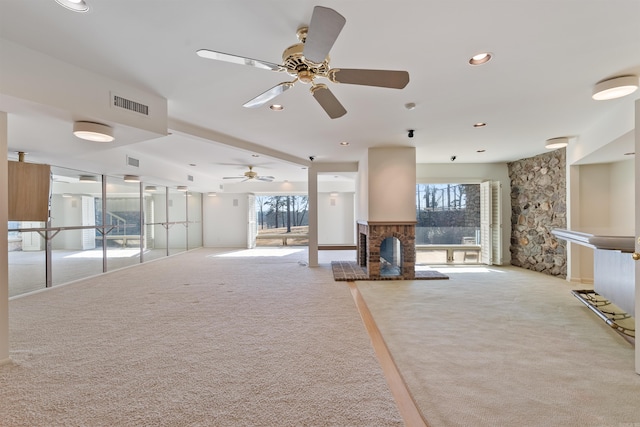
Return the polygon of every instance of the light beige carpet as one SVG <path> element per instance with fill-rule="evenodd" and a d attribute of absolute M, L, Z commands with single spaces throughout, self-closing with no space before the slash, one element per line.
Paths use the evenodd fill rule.
<path fill-rule="evenodd" d="M 446 281 L 356 282 L 418 406 L 431 427 L 482 426 L 600 426 L 621 427 L 640 426 L 640 376 L 634 373 L 634 348 L 569 293 L 573 286 L 564 280 L 514 267 L 487 269 L 483 267 L 442 268 L 451 279 Z"/>
<path fill-rule="evenodd" d="M 10 301 L 10 338 L 13 363 L 0 367 L 0 423 L 2 427 L 30 426 L 398 426 L 403 424 L 346 285 L 334 281 L 329 263 L 317 268 L 304 267 L 305 251 L 282 249 L 253 251 L 250 259 L 246 250 L 222 255 L 219 251 L 203 249 L 116 272 Z"/>

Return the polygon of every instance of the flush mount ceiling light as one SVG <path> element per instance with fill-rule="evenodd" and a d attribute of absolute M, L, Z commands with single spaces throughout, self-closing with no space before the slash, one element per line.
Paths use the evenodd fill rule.
<path fill-rule="evenodd" d="M 545 148 L 550 149 L 555 149 L 562 148 L 568 146 L 569 140 L 569 138 L 565 137 L 559 137 L 555 138 L 552 138 L 547 140 L 545 146 Z"/>
<path fill-rule="evenodd" d="M 90 141 L 101 142 L 110 142 L 114 140 L 112 128 L 110 126 L 98 123 L 85 121 L 79 121 L 74 123 L 73 133 L 76 137 Z"/>
<path fill-rule="evenodd" d="M 83 0 L 55 0 L 58 4 L 70 10 L 77 12 L 87 12 L 89 8 L 85 1 Z"/>
<path fill-rule="evenodd" d="M 97 178 L 95 176 L 89 175 L 80 175 L 79 178 L 79 182 L 84 182 L 95 183 L 97 182 Z"/>
<path fill-rule="evenodd" d="M 188 187 L 186 186 L 177 186 L 177 190 L 180 191 L 184 192 L 188 191 Z"/>
<path fill-rule="evenodd" d="M 595 100 L 607 100 L 619 98 L 630 94 L 634 92 L 638 89 L 639 81 L 638 76 L 632 75 L 622 76 L 602 81 L 596 84 L 594 88 L 592 98 Z"/>
<path fill-rule="evenodd" d="M 492 54 L 488 52 L 484 52 L 475 55 L 468 61 L 470 65 L 476 66 L 477 65 L 481 65 L 486 63 L 492 59 Z"/>
<path fill-rule="evenodd" d="M 133 183 L 139 183 L 140 181 L 140 180 L 139 176 L 133 175 L 125 175 L 124 178 L 124 182 Z"/>

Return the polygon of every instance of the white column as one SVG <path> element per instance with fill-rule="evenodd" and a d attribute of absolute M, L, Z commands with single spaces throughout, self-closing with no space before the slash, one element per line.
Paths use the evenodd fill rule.
<path fill-rule="evenodd" d="M 8 149 L 8 133 L 7 112 L 0 112 L 0 237 L 2 235 L 0 247 L 0 365 L 10 362 L 9 353 L 9 324 L 8 299 L 9 295 L 8 286 L 8 247 L 7 243 L 8 227 L 8 161 L 7 153 Z"/>
<path fill-rule="evenodd" d="M 635 167 L 635 234 L 636 240 L 635 249 L 636 253 L 640 253 L 640 242 L 638 239 L 640 236 L 640 184 L 640 163 L 636 154 Z M 640 330 L 640 261 L 635 261 L 635 331 Z M 635 152 L 640 154 L 640 99 L 635 101 Z M 640 348 L 636 344 L 635 353 L 635 367 L 636 373 L 640 374 Z"/>
<path fill-rule="evenodd" d="M 318 172 L 312 163 L 308 169 L 308 218 L 309 228 L 308 259 L 308 263 L 309 267 L 318 267 L 318 181 Z"/>

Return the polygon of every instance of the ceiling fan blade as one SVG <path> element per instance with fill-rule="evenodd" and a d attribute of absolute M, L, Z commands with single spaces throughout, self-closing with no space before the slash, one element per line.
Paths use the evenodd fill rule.
<path fill-rule="evenodd" d="M 258 179 L 256 180 L 267 182 L 272 182 L 275 178 L 272 176 L 260 176 L 255 178 Z"/>
<path fill-rule="evenodd" d="M 330 118 L 335 119 L 340 117 L 346 114 L 346 110 L 328 88 L 325 84 L 317 84 L 311 88 L 311 92 L 313 96 L 316 100 L 330 117 Z"/>
<path fill-rule="evenodd" d="M 346 19 L 336 11 L 332 9 L 320 6 L 315 6 L 309 26 L 304 47 L 303 54 L 307 60 L 318 64 L 323 62 L 329 53 L 339 34 L 346 23 Z"/>
<path fill-rule="evenodd" d="M 223 177 L 223 179 L 241 179 L 246 177 L 243 176 L 239 176 L 235 177 Z"/>
<path fill-rule="evenodd" d="M 339 83 L 352 84 L 390 88 L 402 89 L 409 83 L 409 73 L 406 71 L 380 70 L 356 69 L 332 69 L 329 73 L 330 80 Z"/>
<path fill-rule="evenodd" d="M 202 58 L 218 60 L 243 65 L 248 65 L 253 67 L 275 71 L 283 71 L 287 70 L 283 66 L 276 64 L 264 61 L 243 57 L 205 49 L 200 49 L 195 53 Z"/>
<path fill-rule="evenodd" d="M 284 82 L 275 86 L 270 89 L 247 102 L 242 106 L 248 108 L 255 108 L 260 107 L 284 92 L 294 86 L 294 83 L 290 82 Z"/>

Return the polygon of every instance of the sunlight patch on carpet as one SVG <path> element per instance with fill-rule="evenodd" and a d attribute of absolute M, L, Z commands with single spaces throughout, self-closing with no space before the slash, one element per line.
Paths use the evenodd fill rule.
<path fill-rule="evenodd" d="M 107 258 L 122 258 L 139 257 L 140 253 L 140 249 L 109 249 L 107 252 Z M 103 254 L 102 249 L 98 250 L 94 250 L 82 252 L 75 253 L 70 255 L 64 256 L 64 258 L 87 258 L 89 259 L 102 258 Z"/>
<path fill-rule="evenodd" d="M 303 249 L 275 248 L 258 248 L 254 249 L 250 249 L 242 250 L 221 254 L 209 255 L 211 257 L 277 257 L 286 256 L 294 254 L 303 252 Z"/>
<path fill-rule="evenodd" d="M 432 267 L 422 266 L 416 266 L 415 268 L 417 273 L 419 268 L 425 268 L 430 270 L 434 270 L 438 271 L 442 273 L 500 273 L 504 274 L 506 272 L 490 268 L 477 266 L 471 267 L 464 266 L 456 267 L 444 267 L 436 266 Z"/>

